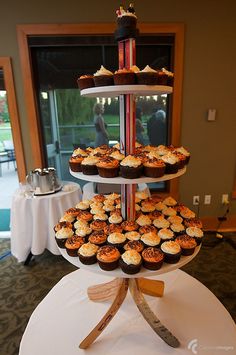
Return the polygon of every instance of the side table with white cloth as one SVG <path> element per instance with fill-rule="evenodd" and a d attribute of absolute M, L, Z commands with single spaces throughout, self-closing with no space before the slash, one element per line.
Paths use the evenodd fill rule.
<path fill-rule="evenodd" d="M 38 255 L 43 253 L 46 248 L 55 255 L 60 255 L 55 239 L 54 226 L 63 215 L 66 210 L 76 205 L 82 199 L 82 192 L 79 184 L 70 182 L 64 182 L 63 185 L 62 190 L 55 193 L 39 196 L 28 196 L 20 189 L 16 190 L 12 200 L 11 213 L 11 254 L 16 257 L 19 262 L 26 261 L 27 257 L 31 255 Z"/>
<path fill-rule="evenodd" d="M 180 342 L 180 347 L 175 349 L 168 346 L 147 324 L 139 312 L 129 293 L 119 311 L 110 324 L 86 352 L 98 355 L 116 355 L 120 354 L 129 355 L 154 355 L 177 354 L 184 355 L 197 354 L 212 355 L 235 354 L 236 348 L 236 327 L 229 313 L 214 295 L 201 283 L 179 269 L 172 272 L 152 277 L 165 282 L 165 292 L 163 297 L 155 297 L 145 296 L 152 309 L 171 331 L 176 335 Z M 60 280 L 37 307 L 31 316 L 21 341 L 19 355 L 72 355 L 85 354 L 85 350 L 78 348 L 81 341 L 101 318 L 109 306 L 110 302 L 92 302 L 87 295 L 87 288 L 94 284 L 94 273 L 81 269 L 71 273 Z M 96 273 L 96 283 L 102 283 L 110 281 L 111 277 Z"/>

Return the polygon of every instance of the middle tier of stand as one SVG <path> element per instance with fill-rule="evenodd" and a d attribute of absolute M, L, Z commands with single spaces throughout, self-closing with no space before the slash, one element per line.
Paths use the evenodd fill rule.
<path fill-rule="evenodd" d="M 186 171 L 186 167 L 177 172 L 176 174 L 166 174 L 163 176 L 159 178 L 153 178 L 142 176 L 141 178 L 135 179 L 129 179 L 121 177 L 108 178 L 104 178 L 98 175 L 86 175 L 81 172 L 74 172 L 70 170 L 70 174 L 76 178 L 83 180 L 92 182 L 96 182 L 108 184 L 123 184 L 125 185 L 130 184 L 149 183 L 167 181 L 182 176 Z"/>
<path fill-rule="evenodd" d="M 128 94 L 132 94 L 138 96 L 150 96 L 155 95 L 168 94 L 172 93 L 173 89 L 173 88 L 169 86 L 159 85 L 118 85 L 116 86 L 106 86 L 94 87 L 86 89 L 81 90 L 81 94 L 82 96 L 91 97 L 115 97 L 121 95 Z"/>
<path fill-rule="evenodd" d="M 63 257 L 72 264 L 79 268 L 87 270 L 91 272 L 98 273 L 108 276 L 123 278 L 130 278 L 149 277 L 166 273 L 180 268 L 191 261 L 198 253 L 200 251 L 201 245 L 197 246 L 193 254 L 188 256 L 181 256 L 180 261 L 174 264 L 168 264 L 164 262 L 162 266 L 159 270 L 149 270 L 142 267 L 139 273 L 133 274 L 134 275 L 125 273 L 119 268 L 110 271 L 106 271 L 100 268 L 97 263 L 90 265 L 86 265 L 81 263 L 78 257 L 73 257 L 68 255 L 65 249 L 59 249 Z"/>

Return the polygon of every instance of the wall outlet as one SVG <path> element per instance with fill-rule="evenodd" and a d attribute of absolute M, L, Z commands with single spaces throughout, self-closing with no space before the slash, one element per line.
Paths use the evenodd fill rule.
<path fill-rule="evenodd" d="M 199 205 L 200 199 L 201 198 L 197 195 L 195 196 L 193 196 L 193 205 Z"/>
<path fill-rule="evenodd" d="M 211 195 L 205 195 L 204 200 L 204 204 L 207 205 L 211 204 Z"/>
<path fill-rule="evenodd" d="M 227 194 L 222 194 L 222 204 L 226 205 L 229 204 L 229 195 Z"/>

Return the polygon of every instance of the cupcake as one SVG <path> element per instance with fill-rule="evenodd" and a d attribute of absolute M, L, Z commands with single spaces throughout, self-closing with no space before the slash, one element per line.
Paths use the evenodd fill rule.
<path fill-rule="evenodd" d="M 183 169 L 187 163 L 187 159 L 185 155 L 179 152 L 175 151 L 173 151 L 172 154 L 176 155 L 176 156 L 178 159 L 178 169 Z"/>
<path fill-rule="evenodd" d="M 165 74 L 165 72 L 161 70 L 157 70 L 157 77 L 158 77 L 157 79 L 158 85 L 164 85 L 166 86 L 168 82 L 168 76 L 166 72 Z"/>
<path fill-rule="evenodd" d="M 181 235 L 185 233 L 185 228 L 183 224 L 181 223 L 173 223 L 175 224 L 171 224 L 170 227 L 171 231 L 174 232 L 174 235 L 177 236 Z"/>
<path fill-rule="evenodd" d="M 165 219 L 163 215 L 160 216 L 153 221 L 153 225 L 158 229 L 168 228 L 170 226 L 170 222 L 166 219 Z"/>
<path fill-rule="evenodd" d="M 139 272 L 141 268 L 142 264 L 142 260 L 141 256 L 137 251 L 133 249 L 134 250 L 128 250 L 126 251 L 122 254 L 120 259 L 119 262 L 120 267 L 124 273 L 131 274 L 135 274 Z"/>
<path fill-rule="evenodd" d="M 80 219 L 75 221 L 73 226 L 75 230 L 80 228 L 83 227 L 88 227 L 89 225 L 87 221 L 81 220 Z"/>
<path fill-rule="evenodd" d="M 170 241 L 174 239 L 174 232 L 168 228 L 163 228 L 158 231 L 158 235 L 161 240 L 161 242 Z"/>
<path fill-rule="evenodd" d="M 94 82 L 93 75 L 83 75 L 79 77 L 77 81 L 78 86 L 80 90 L 86 89 L 89 88 L 94 87 Z"/>
<path fill-rule="evenodd" d="M 135 193 L 135 197 L 141 200 L 144 200 L 148 198 L 149 196 L 148 192 L 143 190 L 141 191 L 136 191 Z"/>
<path fill-rule="evenodd" d="M 142 85 L 158 85 L 158 78 L 157 71 L 153 69 L 148 65 L 144 68 L 144 69 L 136 73 L 136 76 L 137 84 Z"/>
<path fill-rule="evenodd" d="M 174 216 L 178 213 L 177 212 L 174 208 L 170 207 L 168 207 L 166 206 L 162 211 L 163 215 L 168 218 L 168 217 L 173 216 Z"/>
<path fill-rule="evenodd" d="M 115 31 L 115 39 L 118 41 L 124 40 L 130 38 L 136 38 L 137 35 L 139 31 L 136 27 L 137 23 L 137 18 L 132 4 L 131 2 L 127 11 L 124 10 L 123 6 L 119 6 L 121 7 L 116 11 L 117 17 L 117 28 Z"/>
<path fill-rule="evenodd" d="M 104 229 L 106 226 L 106 222 L 104 221 L 98 220 L 96 220 L 90 223 L 90 228 L 91 226 L 92 230 L 96 231 L 100 230 L 104 230 Z"/>
<path fill-rule="evenodd" d="M 109 225 L 105 226 L 104 231 L 104 233 L 108 235 L 115 232 L 122 233 L 123 229 L 121 225 L 117 224 L 107 224 Z"/>
<path fill-rule="evenodd" d="M 188 164 L 190 159 L 190 153 L 187 149 L 182 146 L 180 147 L 179 147 L 175 149 L 176 151 L 181 153 L 186 156 L 186 164 Z"/>
<path fill-rule="evenodd" d="M 156 150 L 159 156 L 162 156 L 167 154 L 170 153 L 170 150 L 167 146 L 163 145 L 158 145 L 158 148 L 157 146 Z"/>
<path fill-rule="evenodd" d="M 94 74 L 94 82 L 96 87 L 103 86 L 109 86 L 114 85 L 113 77 L 113 73 L 105 68 L 101 64 L 101 68 L 95 73 Z"/>
<path fill-rule="evenodd" d="M 88 243 L 81 244 L 83 245 L 78 249 L 78 254 L 80 262 L 86 265 L 88 265 L 95 264 L 97 261 L 96 255 L 98 250 L 98 246 L 89 242 Z"/>
<path fill-rule="evenodd" d="M 179 262 L 181 255 L 181 250 L 180 246 L 177 242 L 173 241 L 166 241 L 161 244 L 161 250 L 164 254 L 164 261 L 167 263 L 171 263 L 171 264 Z"/>
<path fill-rule="evenodd" d="M 60 218 L 59 222 L 68 222 L 73 223 L 75 221 L 76 217 L 72 215 L 68 214 L 66 214 Z"/>
<path fill-rule="evenodd" d="M 142 253 L 143 262 L 143 266 L 147 269 L 152 270 L 156 270 L 160 269 L 163 263 L 164 259 L 164 255 L 162 251 L 157 248 L 153 247 L 149 247 L 145 249 L 144 249 Z"/>
<path fill-rule="evenodd" d="M 120 250 L 121 249 L 122 249 L 125 244 L 126 240 L 126 238 L 125 234 L 116 232 L 113 233 L 108 235 L 107 239 L 107 243 L 110 245 L 114 246 Z"/>
<path fill-rule="evenodd" d="M 167 85 L 169 86 L 173 86 L 174 80 L 174 73 L 169 71 L 164 68 L 162 68 L 161 71 L 165 74 L 167 75 Z"/>
<path fill-rule="evenodd" d="M 149 218 L 153 221 L 159 217 L 161 216 L 161 212 L 158 211 L 156 210 L 148 214 Z"/>
<path fill-rule="evenodd" d="M 129 221 L 125 220 L 127 221 L 123 221 L 121 225 L 124 231 L 129 232 L 136 231 L 139 227 L 139 225 L 134 221 Z"/>
<path fill-rule="evenodd" d="M 135 74 L 132 70 L 129 70 L 125 68 L 121 69 L 120 69 L 116 71 L 115 70 L 114 77 L 114 84 L 117 85 L 131 85 L 135 84 L 136 81 Z"/>
<path fill-rule="evenodd" d="M 77 156 L 71 156 L 71 158 L 69 160 L 69 164 L 71 171 L 76 172 L 80 172 L 82 171 L 81 164 L 84 158 L 84 157 L 80 155 L 75 155 Z"/>
<path fill-rule="evenodd" d="M 125 155 L 118 150 L 114 150 L 116 151 L 111 152 L 109 156 L 119 161 L 119 162 L 123 160 L 125 157 Z"/>
<path fill-rule="evenodd" d="M 65 247 L 67 252 L 69 256 L 73 256 L 73 257 L 77 256 L 78 249 L 82 246 L 81 245 L 85 243 L 85 239 L 83 237 L 79 236 L 73 236 L 69 238 L 68 238 L 65 243 Z"/>
<path fill-rule="evenodd" d="M 96 245 L 100 247 L 101 246 L 105 245 L 107 240 L 107 236 L 103 230 L 99 230 L 97 231 L 91 232 L 93 233 L 89 235 L 88 241 L 91 243 Z"/>
<path fill-rule="evenodd" d="M 75 218 L 79 215 L 80 211 L 79 209 L 72 207 L 65 211 L 65 215 L 70 216 L 73 218 Z"/>
<path fill-rule="evenodd" d="M 71 228 L 67 227 L 62 227 L 56 232 L 55 237 L 57 244 L 59 248 L 65 248 L 65 243 L 67 239 L 72 237 L 74 234 L 73 230 Z"/>
<path fill-rule="evenodd" d="M 96 165 L 98 170 L 98 174 L 102 177 L 108 178 L 112 178 L 118 176 L 119 174 L 119 161 L 111 157 L 107 156 L 102 158 L 101 158 L 97 164 Z"/>
<path fill-rule="evenodd" d="M 174 216 L 170 216 L 166 219 L 172 224 L 181 224 L 183 222 L 183 218 L 179 216 L 175 215 Z"/>
<path fill-rule="evenodd" d="M 141 235 L 141 239 L 140 239 L 144 244 L 145 247 L 158 247 L 160 243 L 161 240 L 159 235 L 153 232 L 148 232 L 150 233 L 145 233 Z"/>
<path fill-rule="evenodd" d="M 88 200 L 82 200 L 84 201 L 80 201 L 78 204 L 77 203 L 75 207 L 80 210 L 84 211 L 89 210 L 90 205 L 90 201 Z"/>
<path fill-rule="evenodd" d="M 184 225 L 187 227 L 197 227 L 201 229 L 203 228 L 203 225 L 200 219 L 195 217 L 196 218 L 192 218 L 186 219 L 184 221 Z"/>
<path fill-rule="evenodd" d="M 67 221 L 61 221 L 54 226 L 54 231 L 57 232 L 61 229 L 64 228 L 71 228 L 72 230 L 73 226 L 72 223 Z"/>
<path fill-rule="evenodd" d="M 162 156 L 161 158 L 165 164 L 166 165 L 165 172 L 167 174 L 176 174 L 178 172 L 179 160 L 177 156 L 172 153 L 169 152 L 169 153 Z"/>
<path fill-rule="evenodd" d="M 143 168 L 141 160 L 131 155 L 128 155 L 127 157 L 123 159 L 120 163 L 120 172 L 122 177 L 124 178 L 133 179 L 141 177 L 143 170 Z"/>
<path fill-rule="evenodd" d="M 157 178 L 162 177 L 165 173 L 165 164 L 163 160 L 155 158 L 150 158 L 143 162 L 143 167 L 144 175 L 148 177 Z"/>
<path fill-rule="evenodd" d="M 75 231 L 75 235 L 83 237 L 85 237 L 90 234 L 91 234 L 92 230 L 89 226 L 90 225 L 82 225 L 78 227 Z"/>
<path fill-rule="evenodd" d="M 142 241 L 140 240 L 129 240 L 124 246 L 124 250 L 135 250 L 140 253 L 143 251 L 144 247 L 144 245 Z"/>
<path fill-rule="evenodd" d="M 122 216 L 118 213 L 117 212 L 112 214 L 111 214 L 108 220 L 110 222 L 108 223 L 116 224 L 120 224 L 123 220 Z"/>
<path fill-rule="evenodd" d="M 151 219 L 146 215 L 142 214 L 137 218 L 136 223 L 140 226 L 151 225 L 152 223 Z"/>
<path fill-rule="evenodd" d="M 99 161 L 99 158 L 98 158 L 94 156 L 89 156 L 85 158 L 84 158 L 82 162 L 81 163 L 81 169 L 83 173 L 83 174 L 88 175 L 96 175 L 98 174 L 98 170 L 96 165 Z"/>
<path fill-rule="evenodd" d="M 188 227 L 186 230 L 186 234 L 191 237 L 193 237 L 196 241 L 198 246 L 199 245 L 200 245 L 202 241 L 203 236 L 203 232 L 202 229 L 201 229 L 197 227 Z"/>
<path fill-rule="evenodd" d="M 151 232 L 157 233 L 157 230 L 155 226 L 151 225 L 143 225 L 145 226 L 141 226 L 139 229 L 139 233 L 142 234 L 148 233 Z"/>
<path fill-rule="evenodd" d="M 197 243 L 195 239 L 185 234 L 185 235 L 178 236 L 175 240 L 175 242 L 176 242 L 180 245 L 181 249 L 182 255 L 188 256 L 193 254 L 195 249 L 197 245 Z"/>
<path fill-rule="evenodd" d="M 163 201 L 163 202 L 166 206 L 171 207 L 175 206 L 177 203 L 177 201 L 173 198 L 170 196 L 166 197 Z"/>
<path fill-rule="evenodd" d="M 95 222 L 96 221 L 106 221 L 108 219 L 108 215 L 102 210 L 102 212 L 100 213 L 94 214 L 93 218 Z"/>
<path fill-rule="evenodd" d="M 136 231 L 132 231 L 130 232 L 126 232 L 125 235 L 126 239 L 133 241 L 134 240 L 139 240 L 141 236 L 139 235 L 141 234 Z"/>
<path fill-rule="evenodd" d="M 118 249 L 115 247 L 110 245 L 106 245 L 99 248 L 99 249 L 97 253 L 97 260 L 99 265 L 101 269 L 108 271 L 109 271 L 113 270 L 117 268 L 119 264 L 120 253 Z"/>
<path fill-rule="evenodd" d="M 188 207 L 183 206 L 180 210 L 180 214 L 182 218 L 183 216 L 183 218 L 188 219 L 195 218 L 196 216 L 195 212 L 191 211 Z"/>
<path fill-rule="evenodd" d="M 77 216 L 77 220 L 81 220 L 87 222 L 91 221 L 93 219 L 93 215 L 88 211 L 84 211 L 80 210 Z"/>

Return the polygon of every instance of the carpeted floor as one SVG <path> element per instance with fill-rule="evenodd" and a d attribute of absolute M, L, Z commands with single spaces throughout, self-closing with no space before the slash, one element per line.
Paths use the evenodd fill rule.
<path fill-rule="evenodd" d="M 28 266 L 19 263 L 9 254 L 10 248 L 10 241 L 7 239 L 0 239 L 0 347 L 0 353 L 6 355 L 17 355 L 21 338 L 30 316 L 33 311 L 38 304 L 46 295 L 53 286 L 65 275 L 75 270 L 74 266 L 70 264 L 60 256 L 55 256 L 46 251 L 43 255 L 34 258 Z M 188 264 L 182 269 L 197 279 L 208 287 L 224 305 L 236 322 L 236 301 L 235 297 L 236 291 L 236 253 L 235 249 L 236 243 L 236 236 L 232 235 L 226 235 L 222 240 L 218 239 L 212 234 L 208 234 L 204 239 L 203 245 L 198 255 Z"/>

